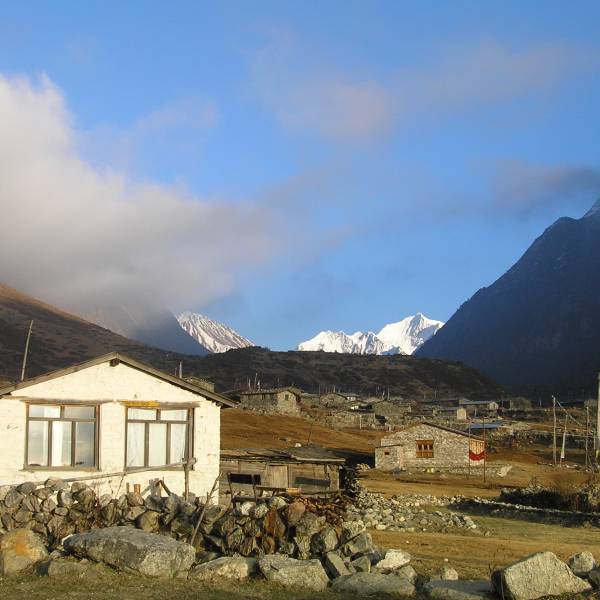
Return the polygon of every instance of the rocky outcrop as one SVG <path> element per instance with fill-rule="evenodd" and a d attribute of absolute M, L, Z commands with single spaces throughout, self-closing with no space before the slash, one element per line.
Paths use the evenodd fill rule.
<path fill-rule="evenodd" d="M 195 559 L 195 551 L 192 546 L 165 536 L 157 535 L 126 527 L 115 527 L 90 531 L 86 533 L 72 535 L 63 542 L 65 550 L 81 558 L 86 558 L 109 565 L 127 572 L 136 572 L 147 576 L 164 578 L 173 577 L 190 569 Z"/>
<path fill-rule="evenodd" d="M 547 596 L 557 596 L 585 592 L 591 589 L 590 584 L 575 575 L 567 565 L 561 561 L 552 552 L 541 552 L 529 556 L 493 573 L 492 580 L 494 589 L 501 598 L 509 600 L 534 600 Z"/>

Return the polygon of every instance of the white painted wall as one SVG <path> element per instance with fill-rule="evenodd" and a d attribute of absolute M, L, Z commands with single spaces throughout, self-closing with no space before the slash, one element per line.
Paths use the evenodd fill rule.
<path fill-rule="evenodd" d="M 194 444 L 193 455 L 197 461 L 190 475 L 190 491 L 198 495 L 207 495 L 219 473 L 220 447 L 220 409 L 217 404 L 201 396 L 122 363 L 112 367 L 106 362 L 77 372 L 17 390 L 13 394 L 0 398 L 0 484 L 34 481 L 43 481 L 49 477 L 67 478 L 92 475 L 89 471 L 25 470 L 26 405 L 22 398 L 36 398 L 80 401 L 109 400 L 101 405 L 99 424 L 100 431 L 99 474 L 124 470 L 125 460 L 125 422 L 126 408 L 122 401 L 151 401 L 159 403 L 185 403 L 194 405 Z M 142 485 L 142 492 L 148 493 L 150 480 L 161 478 L 174 493 L 182 493 L 184 488 L 183 470 L 157 470 L 114 478 L 91 480 L 101 493 L 121 494 L 125 489 L 126 483 Z"/>

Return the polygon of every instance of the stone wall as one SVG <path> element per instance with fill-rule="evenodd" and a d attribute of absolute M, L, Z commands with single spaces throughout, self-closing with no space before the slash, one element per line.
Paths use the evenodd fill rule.
<path fill-rule="evenodd" d="M 257 392 L 256 394 L 246 395 L 242 395 L 240 404 L 243 409 L 272 414 L 300 415 L 300 406 L 295 395 L 289 392 L 266 393 L 264 394 Z"/>

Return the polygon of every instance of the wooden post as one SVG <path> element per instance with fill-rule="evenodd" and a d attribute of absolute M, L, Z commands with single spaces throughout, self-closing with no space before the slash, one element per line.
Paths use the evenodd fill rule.
<path fill-rule="evenodd" d="M 485 484 L 486 480 L 486 472 L 487 450 L 487 437 L 485 425 L 485 416 L 483 416 L 483 426 L 484 448 L 484 453 L 483 474 L 483 481 Z"/>
<path fill-rule="evenodd" d="M 470 478 L 471 472 L 471 460 L 470 456 L 471 452 L 471 421 L 469 418 L 468 431 L 468 478 Z"/>
<path fill-rule="evenodd" d="M 183 467 L 184 471 L 184 498 L 186 502 L 189 500 L 189 483 L 190 485 L 189 477 L 190 465 L 189 461 L 186 460 Z"/>
<path fill-rule="evenodd" d="M 565 421 L 564 425 L 562 443 L 561 447 L 560 464 L 562 468 L 562 463 L 565 458 L 566 438 L 567 422 L 568 414 L 565 408 Z"/>
<path fill-rule="evenodd" d="M 586 471 L 589 467 L 589 412 L 589 406 L 586 406 L 586 422 L 585 445 L 585 465 Z"/>
<path fill-rule="evenodd" d="M 35 321 L 31 320 L 28 331 L 24 353 L 22 366 L 21 377 L 21 381 L 25 380 L 26 366 L 31 335 L 34 322 Z"/>
<path fill-rule="evenodd" d="M 556 398 L 552 395 L 553 409 L 553 463 L 556 467 L 557 457 L 557 434 L 556 411 Z"/>

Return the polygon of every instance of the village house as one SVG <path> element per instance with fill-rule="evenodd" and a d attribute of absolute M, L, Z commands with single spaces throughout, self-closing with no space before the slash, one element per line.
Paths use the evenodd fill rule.
<path fill-rule="evenodd" d="M 345 460 L 318 446 L 308 445 L 281 450 L 261 449 L 223 450 L 221 454 L 221 479 L 220 483 L 221 499 L 227 501 L 227 496 L 240 494 L 249 496 L 278 491 L 282 492 L 294 487 L 303 494 L 319 494 L 338 491 L 340 487 L 340 470 Z"/>
<path fill-rule="evenodd" d="M 107 355 L 0 389 L 0 483 L 11 484 L 27 481 L 43 481 L 52 476 L 65 479 L 84 477 L 102 493 L 123 494 L 128 484 L 139 484 L 144 494 L 161 478 L 174 493 L 184 492 L 184 468 L 172 466 L 189 461 L 189 489 L 197 495 L 207 495 L 219 473 L 220 445 L 220 408 L 236 404 L 223 396 L 162 372 L 117 353 Z"/>
<path fill-rule="evenodd" d="M 251 410 L 271 414 L 300 415 L 300 406 L 301 390 L 293 387 L 281 387 L 283 388 L 265 389 L 260 389 L 256 390 L 239 392 L 240 407 L 247 410 Z"/>
<path fill-rule="evenodd" d="M 468 467 L 471 457 L 471 466 L 478 467 L 482 462 L 484 447 L 484 442 L 482 438 L 437 424 L 429 422 L 419 422 L 408 426 L 392 434 L 381 439 L 381 446 L 375 449 L 375 467 L 385 471 L 400 469 L 424 469 L 449 470 Z"/>
<path fill-rule="evenodd" d="M 467 410 L 462 406 L 457 407 L 438 407 L 434 409 L 435 416 L 452 421 L 466 421 L 467 417 Z"/>

